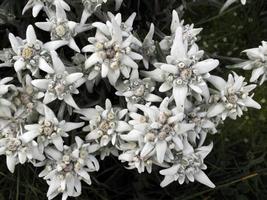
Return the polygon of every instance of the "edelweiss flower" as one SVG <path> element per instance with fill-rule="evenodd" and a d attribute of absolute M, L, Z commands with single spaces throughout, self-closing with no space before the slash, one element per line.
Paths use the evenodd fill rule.
<path fill-rule="evenodd" d="M 203 56 L 203 52 L 198 50 L 197 46 L 193 46 L 188 50 L 186 45 L 183 39 L 182 27 L 177 27 L 176 33 L 174 41 L 171 50 L 170 56 L 167 56 L 167 63 L 157 63 L 153 64 L 158 68 L 151 72 L 143 72 L 143 74 L 159 82 L 163 82 L 159 89 L 160 92 L 165 92 L 171 89 L 178 109 L 183 113 L 185 100 L 187 96 L 190 92 L 196 92 L 195 96 L 203 95 L 207 102 L 209 98 L 209 90 L 207 85 L 205 79 L 211 75 L 208 73 L 219 65 L 219 61 L 214 59 L 209 59 L 201 61 L 197 61 Z"/>
<path fill-rule="evenodd" d="M 18 135 L 23 132 L 22 126 L 21 125 L 19 121 L 17 123 L 13 123 L 9 121 L 9 124 L 5 126 L 5 128 L 1 130 L 3 138 L 0 139 L 0 155 L 6 155 L 6 163 L 8 168 L 10 172 L 14 173 L 15 167 L 18 163 L 23 164 L 28 161 L 34 160 L 35 159 L 41 161 L 45 159 L 45 158 L 39 151 L 35 143 L 25 143 L 19 139 Z"/>
<path fill-rule="evenodd" d="M 101 73 L 102 78 L 108 77 L 109 81 L 112 85 L 115 85 L 121 74 L 126 78 L 129 78 L 132 69 L 137 69 L 138 67 L 137 63 L 133 60 L 141 60 L 142 56 L 139 54 L 134 52 L 132 48 L 133 45 L 141 46 L 141 42 L 139 41 L 131 35 L 124 37 L 122 33 L 126 33 L 120 27 L 115 18 L 112 18 L 110 23 L 108 20 L 106 24 L 98 22 L 91 24 L 98 29 L 97 30 L 95 37 L 88 39 L 91 44 L 83 48 L 82 52 L 92 52 L 93 54 L 86 60 L 85 65 L 85 69 L 91 68 L 95 68 L 94 73 L 96 72 Z"/>
<path fill-rule="evenodd" d="M 51 159 L 51 163 L 49 161 L 46 167 L 39 175 L 39 176 L 44 178 L 48 183 L 49 187 L 47 194 L 48 199 L 53 199 L 62 192 L 62 200 L 66 200 L 69 196 L 74 197 L 78 197 L 81 193 L 81 180 L 82 180 L 89 185 L 91 185 L 91 180 L 89 172 L 99 171 L 99 164 L 97 160 L 94 156 L 89 154 L 87 149 L 89 144 L 84 144 L 82 140 L 78 137 L 75 137 L 76 144 L 70 147 L 64 146 L 65 149 L 63 153 L 51 148 L 46 150 L 46 152 Z"/>
<path fill-rule="evenodd" d="M 139 79 L 137 76 L 136 78 L 132 77 L 131 79 L 127 80 L 126 80 L 121 84 L 119 84 L 116 88 L 117 90 L 116 95 L 125 97 L 127 103 L 127 107 L 130 111 L 134 112 L 138 108 L 135 108 L 134 104 L 141 104 L 145 105 L 146 103 L 153 102 L 158 102 L 162 101 L 162 98 L 152 93 L 154 91 L 155 87 L 155 83 L 149 78 Z"/>
<path fill-rule="evenodd" d="M 126 134 L 121 136 L 122 139 L 126 141 L 131 142 L 136 141 L 142 144 L 138 144 L 143 147 L 139 155 L 141 159 L 151 158 L 156 154 L 156 163 L 162 164 L 165 160 L 169 160 L 173 158 L 172 154 L 171 149 L 177 149 L 177 151 L 182 150 L 183 146 L 182 142 L 186 133 L 194 128 L 195 124 L 190 124 L 182 122 L 182 116 L 177 113 L 175 109 L 171 110 L 168 109 L 169 99 L 165 98 L 161 104 L 159 108 L 154 106 L 147 106 L 139 104 L 135 106 L 145 114 L 141 115 L 136 113 L 130 113 L 130 117 L 134 120 L 130 120 L 129 123 L 133 126 L 133 130 Z"/>
<path fill-rule="evenodd" d="M 107 99 L 105 103 L 105 109 L 99 106 L 96 106 L 95 109 L 90 108 L 88 109 L 83 109 L 76 111 L 74 111 L 82 115 L 81 119 L 89 121 L 89 125 L 83 128 L 83 131 L 90 133 L 86 136 L 86 140 L 92 142 L 96 142 L 102 147 L 110 147 L 117 145 L 118 137 L 121 133 L 126 132 L 131 130 L 130 126 L 127 122 L 123 121 L 123 119 L 127 113 L 127 109 L 123 109 L 123 110 L 112 107 L 110 100 Z"/>
<path fill-rule="evenodd" d="M 194 150 L 190 144 L 185 142 L 184 144 L 185 148 L 184 149 L 181 153 L 176 156 L 175 161 L 172 167 L 160 171 L 160 174 L 165 176 L 164 180 L 161 183 L 161 187 L 164 187 L 168 185 L 174 181 L 178 181 L 180 185 L 181 184 L 185 182 L 194 182 L 195 180 L 209 187 L 214 188 L 215 186 L 210 180 L 207 176 L 202 170 L 204 170 L 208 167 L 204 164 L 204 161 L 205 157 L 209 154 L 212 149 L 213 145 L 212 143 L 208 146 L 204 146 Z"/>
<path fill-rule="evenodd" d="M 223 12 L 228 8 L 234 3 L 238 1 L 239 0 L 227 0 L 221 9 L 220 12 L 221 14 Z M 244 5 L 246 4 L 246 0 L 240 0 L 243 6 Z"/>
<path fill-rule="evenodd" d="M 197 35 L 202 31 L 202 28 L 194 28 L 194 24 L 188 25 L 184 25 L 184 20 L 180 21 L 178 14 L 175 10 L 173 10 L 172 15 L 172 20 L 170 29 L 171 31 L 171 35 L 169 36 L 165 36 L 163 40 L 159 43 L 162 51 L 168 55 L 170 50 L 173 45 L 174 40 L 178 26 L 182 28 L 183 36 L 184 41 L 186 41 L 188 46 L 188 49 L 190 49 L 192 45 L 196 45 L 195 43 L 197 39 Z"/>
<path fill-rule="evenodd" d="M 32 81 L 32 84 L 36 87 L 42 91 L 45 91 L 45 94 L 43 102 L 45 104 L 47 104 L 57 99 L 62 100 L 69 105 L 76 109 L 79 109 L 72 96 L 72 94 L 77 94 L 80 92 L 77 88 L 81 86 L 84 82 L 83 78 L 82 80 L 83 74 L 81 73 L 74 73 L 70 74 L 67 72 L 63 63 L 54 50 L 51 54 L 51 55 L 53 66 L 55 73 L 51 74 L 48 74 L 45 79 L 36 79 Z"/>
<path fill-rule="evenodd" d="M 9 38 L 12 48 L 16 55 L 11 58 L 15 60 L 14 67 L 20 78 L 21 76 L 21 71 L 26 69 L 30 70 L 33 76 L 39 76 L 39 69 L 40 69 L 48 73 L 52 73 L 55 71 L 50 67 L 49 63 L 51 59 L 49 51 L 54 50 L 64 45 L 66 43 L 62 41 L 54 41 L 43 44 L 41 41 L 37 40 L 37 38 L 34 29 L 31 25 L 29 25 L 26 32 L 26 40 L 22 40 L 21 38 L 16 37 L 11 33 L 9 34 Z"/>
<path fill-rule="evenodd" d="M 50 144 L 54 144 L 56 148 L 60 151 L 63 151 L 63 145 L 64 141 L 63 141 L 62 137 L 67 137 L 69 136 L 68 132 L 79 128 L 83 126 L 84 125 L 83 121 L 82 123 L 78 123 L 66 122 L 64 120 L 59 122 L 54 113 L 51 109 L 46 106 L 44 106 L 44 112 L 45 116 L 40 116 L 38 124 L 25 125 L 25 129 L 29 132 L 27 132 L 20 136 L 20 140 L 24 142 L 25 143 L 27 143 L 31 141 L 35 138 L 37 138 L 38 148 L 43 152 L 45 147 L 49 145 Z"/>
<path fill-rule="evenodd" d="M 227 117 L 234 119 L 241 116 L 244 113 L 242 112 L 247 110 L 247 107 L 251 107 L 253 108 L 260 109 L 261 107 L 257 102 L 252 99 L 253 93 L 250 97 L 249 94 L 252 90 L 256 88 L 255 84 L 248 85 L 244 82 L 245 78 L 241 76 L 239 76 L 235 73 L 228 75 L 228 82 L 224 81 L 222 78 L 215 76 L 211 76 L 208 80 L 219 90 L 215 94 L 211 96 L 210 103 L 213 104 L 209 107 L 207 115 L 209 117 L 214 117 L 220 115 L 223 120 Z"/>
<path fill-rule="evenodd" d="M 29 0 L 25 6 L 22 13 L 23 14 L 28 10 L 31 8 L 32 8 L 32 13 L 33 17 L 37 17 L 37 16 L 42 9 L 44 9 L 47 13 L 47 9 L 50 9 L 54 7 L 61 7 L 59 8 L 63 9 L 67 11 L 70 11 L 70 7 L 69 6 L 64 0 Z"/>
<path fill-rule="evenodd" d="M 85 25 L 81 25 L 73 21 L 69 21 L 67 18 L 66 14 L 63 10 L 58 8 L 56 14 L 49 19 L 45 22 L 39 22 L 35 23 L 36 26 L 41 29 L 45 31 L 50 32 L 50 36 L 52 41 L 56 41 L 65 42 L 65 45 L 67 45 L 72 49 L 75 51 L 80 52 L 80 50 L 75 41 L 74 38 L 77 34 L 82 32 L 88 29 Z"/>
<path fill-rule="evenodd" d="M 261 84 L 259 85 L 263 84 L 264 81 L 266 81 L 267 71 L 267 42 L 263 41 L 262 42 L 262 46 L 257 47 L 259 48 L 254 48 L 243 51 L 248 55 L 249 61 L 247 61 L 231 66 L 231 68 L 241 68 L 245 70 L 252 70 L 252 75 L 250 79 L 250 82 L 257 82 L 257 81 Z"/>

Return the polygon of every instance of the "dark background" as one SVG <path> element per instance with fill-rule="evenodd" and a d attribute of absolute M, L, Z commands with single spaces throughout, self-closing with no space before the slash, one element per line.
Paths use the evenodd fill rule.
<path fill-rule="evenodd" d="M 209 137 L 207 142 L 214 140 L 214 149 L 206 160 L 208 167 L 207 174 L 216 185 L 216 189 L 210 189 L 198 183 L 193 183 L 181 186 L 176 182 L 163 189 L 158 186 L 163 177 L 159 176 L 156 167 L 150 176 L 148 173 L 139 174 L 134 170 L 130 171 L 125 169 L 117 159 L 112 157 L 100 162 L 101 168 L 100 172 L 92 174 L 93 186 L 84 185 L 82 196 L 75 199 L 82 200 L 152 200 L 156 199 L 169 200 L 192 200 L 197 199 L 209 200 L 213 199 L 224 200 L 267 200 L 267 162 L 266 158 L 267 142 L 267 121 L 266 84 L 256 89 L 256 98 L 262 105 L 262 111 L 250 110 L 242 118 L 235 121 L 227 120 L 219 129 L 219 134 Z M 236 3 L 220 16 L 219 12 L 224 0 L 197 0 L 193 1 L 165 0 L 125 0 L 120 12 L 126 17 L 133 12 L 137 12 L 135 26 L 136 34 L 142 39 L 147 32 L 152 21 L 158 29 L 155 38 L 160 39 L 163 34 L 169 34 L 172 10 L 177 8 L 182 2 L 186 9 L 183 17 L 187 23 L 194 23 L 196 27 L 204 27 L 198 45 L 205 50 L 208 56 L 219 58 L 222 64 L 215 73 L 225 77 L 231 70 L 225 68 L 225 64 L 233 64 L 236 57 L 245 58 L 240 52 L 248 48 L 257 47 L 262 40 L 267 40 L 267 0 L 250 0 L 246 6 Z M 45 200 L 48 187 L 44 181 L 38 177 L 39 169 L 35 169 L 31 165 L 17 166 L 14 175 L 7 170 L 4 157 L 0 157 L 0 200 L 33 200 Z M 36 21 L 42 21 L 46 18 L 42 12 L 36 20 L 31 17 L 31 10 L 22 17 L 21 12 L 26 0 L 0 0 L 0 48 L 9 47 L 8 35 L 9 31 L 25 39 L 25 31 L 28 24 L 32 24 Z M 81 0 L 66 0 L 71 6 L 74 12 L 68 15 L 71 20 L 78 21 L 81 11 Z M 80 47 L 86 45 L 86 40 L 90 32 L 81 34 L 77 38 Z M 47 33 L 37 30 L 38 37 L 43 41 L 47 41 L 49 37 Z M 65 48 L 60 52 L 66 59 L 74 53 Z M 0 76 L 4 77 L 13 72 L 6 69 L 0 69 Z M 235 70 L 240 74 L 249 77 L 251 73 Z M 103 10 L 114 7 L 111 5 L 104 5 Z M 98 18 L 93 16 L 92 21 Z"/>

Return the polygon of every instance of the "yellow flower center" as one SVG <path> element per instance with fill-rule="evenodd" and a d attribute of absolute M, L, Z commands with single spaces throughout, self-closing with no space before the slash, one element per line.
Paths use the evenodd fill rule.
<path fill-rule="evenodd" d="M 22 57 L 25 59 L 30 59 L 33 55 L 34 54 L 34 50 L 32 49 L 33 48 L 27 47 L 23 49 L 22 52 Z"/>

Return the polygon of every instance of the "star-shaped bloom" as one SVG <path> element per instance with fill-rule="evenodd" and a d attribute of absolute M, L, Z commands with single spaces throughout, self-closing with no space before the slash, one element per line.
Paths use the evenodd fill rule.
<path fill-rule="evenodd" d="M 83 126 L 84 124 L 83 122 L 79 123 L 66 122 L 63 120 L 64 121 L 59 121 L 52 110 L 46 106 L 44 106 L 44 116 L 40 116 L 39 119 L 38 124 L 31 124 L 25 125 L 26 132 L 20 136 L 20 140 L 24 142 L 25 143 L 27 143 L 31 141 L 36 138 L 37 138 L 38 147 L 43 153 L 45 146 L 46 148 L 49 144 L 53 144 L 59 151 L 63 151 L 63 143 L 64 145 L 63 137 L 67 137 L 69 136 L 68 132 L 79 128 Z"/>
<path fill-rule="evenodd" d="M 249 60 L 229 67 L 232 68 L 241 68 L 245 70 L 252 70 L 252 74 L 250 80 L 250 82 L 259 82 L 260 86 L 261 85 L 266 81 L 267 77 L 267 42 L 263 41 L 262 40 L 262 45 L 257 48 L 248 49 L 244 51 L 247 55 L 249 59 Z"/>
<path fill-rule="evenodd" d="M 48 199 L 53 199 L 58 195 L 62 193 L 62 200 L 66 200 L 69 196 L 72 197 L 76 197 L 80 195 L 82 187 L 81 185 L 81 181 L 84 181 L 86 184 L 91 185 L 91 179 L 89 173 L 94 172 L 99 170 L 99 164 L 96 158 L 88 152 L 88 144 L 84 143 L 79 137 L 75 137 L 76 143 L 71 146 L 64 146 L 64 151 L 60 152 L 54 149 L 50 148 L 46 150 L 46 154 L 52 159 L 47 164 L 45 168 L 39 175 L 39 176 L 44 178 L 49 186 L 47 194 Z"/>
<path fill-rule="evenodd" d="M 32 81 L 32 84 L 37 88 L 45 92 L 43 103 L 47 104 L 57 99 L 63 101 L 72 107 L 76 109 L 79 109 L 72 96 L 72 94 L 77 94 L 80 92 L 77 88 L 81 86 L 84 82 L 84 79 L 82 79 L 83 75 L 83 73 L 72 73 L 70 74 L 67 72 L 63 63 L 58 56 L 56 52 L 52 51 L 51 55 L 53 66 L 55 73 L 51 74 L 49 74 L 44 78 L 46 79 L 36 79 Z"/>
<path fill-rule="evenodd" d="M 113 108 L 111 102 L 107 99 L 105 103 L 105 108 L 98 106 L 94 108 L 84 109 L 77 110 L 76 112 L 82 115 L 81 119 L 86 120 L 84 121 L 89 121 L 89 125 L 84 127 L 83 131 L 88 133 L 85 139 L 90 142 L 95 142 L 101 146 L 99 147 L 108 147 L 112 148 L 118 144 L 119 136 L 121 134 L 131 130 L 131 126 L 126 122 L 125 123 L 124 119 L 128 111 L 125 109 L 122 110 L 117 108 Z"/>
<path fill-rule="evenodd" d="M 160 174 L 165 176 L 163 181 L 161 183 L 161 187 L 164 187 L 175 181 L 179 181 L 179 184 L 183 184 L 185 182 L 192 182 L 197 181 L 209 187 L 214 188 L 215 186 L 210 180 L 207 175 L 203 172 L 207 167 L 204 163 L 204 161 L 205 157 L 209 154 L 213 147 L 213 146 L 212 142 L 209 146 L 205 146 L 199 147 L 200 148 L 194 150 L 191 145 L 187 142 L 185 142 L 184 145 L 185 147 L 183 151 L 177 156 L 176 157 L 174 163 L 170 168 L 161 170 Z"/>
<path fill-rule="evenodd" d="M 66 14 L 63 9 L 58 8 L 55 14 L 55 16 L 51 16 L 46 22 L 39 22 L 35 23 L 36 26 L 41 29 L 45 31 L 50 32 L 50 36 L 52 41 L 58 41 L 65 42 L 65 45 L 67 45 L 72 49 L 75 51 L 80 52 L 80 50 L 75 41 L 74 38 L 77 34 L 87 30 L 88 29 L 89 29 L 87 25 L 82 25 L 73 21 L 69 21 L 67 18 Z"/>
<path fill-rule="evenodd" d="M 56 41 L 48 42 L 44 44 L 39 40 L 37 39 L 33 26 L 29 25 L 26 32 L 26 40 L 25 40 L 20 39 L 22 38 L 16 37 L 11 33 L 9 34 L 9 38 L 12 48 L 15 54 L 12 59 L 16 60 L 15 61 L 14 66 L 15 70 L 18 74 L 18 75 L 21 80 L 22 72 L 23 71 L 27 69 L 30 70 L 33 76 L 38 77 L 39 75 L 39 69 L 47 73 L 53 73 L 54 71 L 50 65 L 49 64 L 50 60 L 51 60 L 49 51 L 54 50 L 66 44 L 62 41 Z"/>
<path fill-rule="evenodd" d="M 171 48 L 171 53 L 166 59 L 168 63 L 155 63 L 156 70 L 150 72 L 144 71 L 143 74 L 148 77 L 150 77 L 155 80 L 162 83 L 159 89 L 160 92 L 166 92 L 172 89 L 172 94 L 175 100 L 178 109 L 183 113 L 185 100 L 188 95 L 194 95 L 198 100 L 200 95 L 204 97 L 207 102 L 209 98 L 209 89 L 206 83 L 205 79 L 210 76 L 209 72 L 214 69 L 219 65 L 219 61 L 214 59 L 210 59 L 199 61 L 203 55 L 203 51 L 199 51 L 196 45 L 192 45 L 191 49 L 187 49 L 187 45 L 183 38 L 183 32 L 182 27 L 179 26 L 176 31 L 175 39 Z"/>
<path fill-rule="evenodd" d="M 221 78 L 216 76 L 210 76 L 209 80 L 215 87 L 218 91 L 211 96 L 210 103 L 213 104 L 209 107 L 207 115 L 209 117 L 221 116 L 223 120 L 227 117 L 234 119 L 243 115 L 243 111 L 247 111 L 247 108 L 250 107 L 260 109 L 261 107 L 257 102 L 252 99 L 253 94 L 249 95 L 251 91 L 256 88 L 255 84 L 248 85 L 244 82 L 245 78 L 241 76 L 239 76 L 235 73 L 228 75 L 228 80 L 227 82 Z"/>
<path fill-rule="evenodd" d="M 67 11 L 70 11 L 70 8 L 68 4 L 63 0 L 29 0 L 25 6 L 22 13 L 23 14 L 28 10 L 31 8 L 32 8 L 32 13 L 33 17 L 37 17 L 37 16 L 41 10 L 43 10 L 47 12 L 47 9 L 54 9 L 54 7 L 61 7 L 59 8 L 63 9 Z"/>
<path fill-rule="evenodd" d="M 176 149 L 178 151 L 183 149 L 183 144 L 182 142 L 188 131 L 193 129 L 195 125 L 194 123 L 191 124 L 183 122 L 183 116 L 178 113 L 176 109 L 169 110 L 169 98 L 165 98 L 162 102 L 159 107 L 154 106 L 136 105 L 139 110 L 143 112 L 143 114 L 138 114 L 134 112 L 129 114 L 132 119 L 128 122 L 133 126 L 133 130 L 126 134 L 121 135 L 121 138 L 126 141 L 131 142 L 135 141 L 141 143 L 140 145 L 143 147 L 139 155 L 141 159 L 153 158 L 154 154 L 156 156 L 155 163 L 162 164 L 166 160 L 171 160 L 173 157 L 171 149 Z"/>
<path fill-rule="evenodd" d="M 101 76 L 103 78 L 107 77 L 112 85 L 115 85 L 117 81 L 121 75 L 126 78 L 129 78 L 131 73 L 132 69 L 137 69 L 138 65 L 134 60 L 141 60 L 142 56 L 134 51 L 133 46 L 141 46 L 141 42 L 136 39 L 133 35 L 130 35 L 123 30 L 122 30 L 120 26 L 114 17 L 112 17 L 111 21 L 107 21 L 106 24 L 98 22 L 93 23 L 92 26 L 97 27 L 96 36 L 88 39 L 91 44 L 84 47 L 82 52 L 90 52 L 93 54 L 85 61 L 85 69 L 91 68 L 93 67 L 98 69 L 93 72 L 98 72 Z M 125 32 L 128 36 L 124 36 Z"/>
<path fill-rule="evenodd" d="M 20 133 L 24 131 L 23 126 L 18 119 L 16 122 L 12 123 L 9 122 L 5 127 L 1 129 L 2 135 L 1 139 L 0 140 L 0 155 L 6 155 L 6 163 L 8 168 L 11 173 L 14 173 L 15 167 L 18 163 L 23 164 L 27 162 L 27 161 L 31 161 L 36 160 L 43 161 L 45 158 L 40 152 L 34 142 L 26 143 L 22 141 L 21 141 L 19 137 Z"/>

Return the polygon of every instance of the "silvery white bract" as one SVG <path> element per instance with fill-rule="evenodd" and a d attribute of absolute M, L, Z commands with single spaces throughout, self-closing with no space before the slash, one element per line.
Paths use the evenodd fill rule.
<path fill-rule="evenodd" d="M 260 86 L 261 85 L 266 81 L 267 77 L 267 52 L 267 42 L 263 41 L 262 40 L 262 45 L 257 48 L 248 49 L 244 51 L 247 55 L 249 59 L 250 60 L 231 66 L 231 68 L 241 68 L 245 70 L 252 70 L 252 74 L 250 80 L 250 82 L 259 82 Z"/>
<path fill-rule="evenodd" d="M 209 72 L 214 69 L 219 65 L 219 61 L 214 59 L 210 59 L 199 61 L 203 54 L 203 52 L 198 50 L 198 46 L 194 45 L 189 49 L 187 49 L 188 45 L 188 41 L 184 41 L 184 39 L 182 27 L 178 26 L 178 27 L 175 33 L 175 38 L 173 44 L 171 48 L 171 54 L 166 57 L 167 63 L 154 63 L 156 70 L 149 72 L 143 72 L 143 74 L 157 81 L 162 83 L 159 89 L 160 92 L 166 92 L 172 89 L 172 94 L 175 100 L 177 108 L 183 113 L 185 100 L 188 95 L 198 96 L 200 95 L 204 96 L 205 100 L 208 101 L 209 97 L 209 89 L 206 83 L 205 79 L 210 76 Z"/>
<path fill-rule="evenodd" d="M 142 46 L 141 42 L 136 39 L 133 35 L 129 34 L 125 28 L 123 30 L 121 27 L 121 15 L 114 16 L 110 14 L 111 20 L 106 22 L 106 24 L 100 22 L 96 22 L 91 25 L 97 28 L 95 37 L 88 38 L 88 40 L 91 44 L 84 47 L 82 51 L 85 52 L 90 52 L 92 53 L 85 63 L 85 69 L 94 68 L 92 73 L 96 74 L 97 71 L 101 76 L 103 78 L 107 77 L 111 85 L 115 86 L 116 83 L 121 75 L 126 78 L 130 78 L 130 74 L 133 69 L 138 69 L 138 65 L 135 61 L 141 60 L 142 56 L 134 51 L 133 46 Z M 134 21 L 130 18 L 124 23 L 124 27 L 132 27 L 132 21 Z M 98 75 L 94 75 L 95 77 Z"/>
<path fill-rule="evenodd" d="M 68 137 L 69 135 L 67 132 L 77 129 L 83 126 L 84 124 L 83 122 L 79 123 L 75 123 L 62 121 L 58 121 L 54 113 L 51 109 L 46 106 L 44 106 L 44 116 L 40 116 L 38 123 L 39 124 L 29 124 L 25 125 L 25 130 L 28 132 L 26 132 L 20 136 L 20 140 L 24 142 L 25 143 L 27 143 L 31 141 L 36 138 L 37 138 L 38 148 L 39 148 L 41 152 L 43 152 L 45 147 L 46 147 L 50 144 L 53 144 L 57 150 L 62 151 L 63 151 L 63 146 L 64 144 L 63 137 Z"/>
<path fill-rule="evenodd" d="M 226 0 L 226 1 L 220 11 L 221 14 L 223 12 L 228 8 L 234 3 L 239 1 L 239 0 Z M 240 0 L 241 3 L 243 4 L 241 5 L 245 5 L 247 0 Z"/>
<path fill-rule="evenodd" d="M 62 9 L 58 8 L 57 10 L 56 8 L 56 13 L 51 16 L 50 17 L 47 21 L 48 22 L 36 22 L 35 25 L 39 28 L 45 31 L 50 32 L 50 36 L 52 41 L 58 41 L 65 42 L 65 45 L 67 45 L 72 49 L 77 52 L 81 52 L 74 39 L 74 38 L 77 34 L 83 32 L 88 29 L 89 29 L 86 25 L 80 24 L 73 21 L 69 21 L 67 18 L 66 14 Z"/>
<path fill-rule="evenodd" d="M 32 8 L 32 13 L 33 17 L 37 17 L 37 16 L 41 10 L 43 10 L 48 13 L 49 11 L 49 9 L 55 9 L 55 7 L 61 7 L 59 8 L 63 9 L 67 11 L 70 11 L 70 8 L 68 4 L 63 0 L 29 0 L 25 6 L 23 10 L 22 14 L 26 14 L 24 13 L 31 8 Z"/>
<path fill-rule="evenodd" d="M 172 149 L 179 151 L 183 149 L 183 141 L 186 137 L 188 131 L 194 128 L 195 124 L 189 124 L 182 121 L 182 117 L 175 109 L 171 110 L 168 108 L 169 104 L 169 99 L 165 98 L 159 107 L 154 106 L 136 105 L 137 108 L 142 111 L 143 114 L 131 113 L 129 114 L 132 119 L 128 122 L 133 126 L 133 129 L 127 134 L 121 136 L 122 139 L 128 142 L 137 142 L 142 148 L 140 152 L 140 158 L 144 160 L 148 158 L 152 159 L 154 155 L 156 163 L 162 164 L 166 160 L 171 160 L 175 157 L 172 152 Z"/>
<path fill-rule="evenodd" d="M 80 118 L 86 121 L 89 121 L 89 125 L 83 128 L 83 131 L 88 133 L 86 137 L 86 141 L 92 142 L 96 142 L 99 146 L 99 148 L 106 147 L 112 148 L 118 145 L 119 134 L 130 131 L 131 129 L 130 125 L 124 121 L 125 116 L 128 112 L 126 108 L 122 110 L 117 108 L 113 108 L 111 104 L 110 100 L 107 99 L 105 103 L 105 108 L 98 106 L 94 107 L 96 108 L 83 109 L 75 111 L 83 116 Z M 106 155 L 105 153 L 101 156 L 102 160 Z M 101 153 L 101 148 L 100 151 Z"/>
<path fill-rule="evenodd" d="M 44 104 L 47 104 L 57 99 L 63 101 L 72 107 L 76 109 L 79 109 L 78 105 L 75 102 L 72 96 L 72 94 L 77 94 L 80 92 L 77 88 L 81 86 L 84 82 L 83 78 L 82 80 L 83 74 L 81 73 L 72 73 L 70 74 L 67 72 L 63 63 L 54 50 L 51 54 L 54 72 L 54 73 L 46 75 L 45 79 L 36 79 L 32 81 L 32 84 L 41 91 L 45 91 L 45 95 L 43 101 Z"/>
<path fill-rule="evenodd" d="M 99 170 L 99 164 L 96 158 L 88 153 L 88 145 L 90 144 L 85 144 L 79 137 L 75 137 L 76 142 L 77 143 L 69 147 L 64 145 L 64 151 L 60 152 L 56 150 L 51 148 L 46 151 L 51 160 L 47 163 L 46 168 L 38 175 L 44 178 L 49 186 L 47 194 L 48 199 L 53 199 L 58 195 L 62 193 L 62 200 L 66 200 L 69 196 L 76 197 L 80 195 L 82 187 L 81 184 L 81 180 L 91 186 L 91 179 L 89 173 Z"/>
<path fill-rule="evenodd" d="M 22 75 L 22 71 L 27 69 L 30 70 L 32 75 L 36 77 L 40 76 L 39 75 L 39 69 L 48 73 L 52 73 L 54 71 L 53 70 L 48 63 L 49 63 L 51 59 L 49 51 L 54 50 L 66 44 L 62 41 L 56 42 L 48 42 L 44 44 L 39 40 L 37 38 L 34 29 L 31 25 L 29 25 L 26 32 L 26 40 L 22 40 L 21 38 L 17 37 L 15 37 L 11 32 L 9 35 L 9 39 L 13 50 L 15 54 L 11 59 L 15 60 L 14 66 L 15 70 L 20 78 Z"/>
<path fill-rule="evenodd" d="M 204 161 L 205 157 L 209 154 L 213 147 L 213 143 L 208 146 L 203 146 L 194 150 L 192 146 L 189 143 L 185 142 L 183 151 L 179 153 L 175 156 L 175 160 L 173 165 L 170 168 L 161 170 L 160 174 L 165 176 L 163 181 L 160 183 L 161 187 L 164 187 L 177 180 L 179 184 L 180 184 L 197 181 L 209 187 L 214 188 L 215 186 L 203 171 L 207 169 L 207 167 L 204 163 Z"/>
<path fill-rule="evenodd" d="M 227 117 L 234 119 L 243 115 L 243 111 L 247 111 L 247 108 L 250 107 L 260 109 L 261 107 L 257 102 L 252 99 L 253 94 L 250 96 L 250 92 L 257 87 L 255 84 L 248 85 L 244 82 L 245 78 L 241 76 L 239 76 L 235 73 L 229 74 L 227 82 L 221 78 L 216 76 L 212 76 L 208 79 L 214 86 L 218 91 L 215 91 L 212 95 L 210 99 L 211 106 L 209 107 L 207 115 L 209 117 L 214 117 L 220 115 L 223 120 Z"/>

